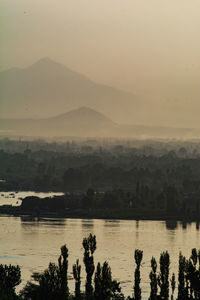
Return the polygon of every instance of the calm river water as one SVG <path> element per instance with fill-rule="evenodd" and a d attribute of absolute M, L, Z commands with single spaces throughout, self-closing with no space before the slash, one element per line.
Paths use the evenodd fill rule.
<path fill-rule="evenodd" d="M 107 220 L 61 219 L 63 218 L 55 219 L 44 218 L 38 219 L 31 219 L 27 217 L 20 217 L 0 216 L 0 263 L 5 264 L 20 264 L 22 271 L 23 284 L 30 279 L 31 272 L 44 270 L 50 261 L 56 262 L 60 252 L 60 246 L 66 243 L 69 250 L 69 275 L 72 280 L 72 265 L 78 257 L 82 265 L 82 271 L 84 269 L 82 260 L 83 256 L 82 239 L 91 233 L 97 235 L 97 249 L 95 253 L 95 263 L 107 260 L 112 268 L 113 278 L 121 281 L 122 291 L 127 295 L 131 295 L 134 275 L 134 249 L 138 248 L 144 251 L 143 262 L 141 272 L 142 281 L 141 282 L 143 299 L 147 299 L 149 295 L 149 280 L 148 276 L 150 269 L 150 260 L 153 254 L 159 260 L 159 254 L 165 250 L 169 251 L 171 259 L 171 264 L 170 273 L 177 271 L 178 256 L 180 249 L 184 255 L 189 256 L 192 247 L 200 248 L 200 232 L 196 223 L 187 224 L 161 221 Z M 74 286 L 74 281 L 70 280 L 70 288 L 73 292 Z"/>

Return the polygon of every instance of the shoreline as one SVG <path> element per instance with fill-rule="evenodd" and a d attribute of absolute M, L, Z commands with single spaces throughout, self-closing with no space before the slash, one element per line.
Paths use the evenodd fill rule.
<path fill-rule="evenodd" d="M 75 212 L 68 213 L 62 214 L 64 213 L 48 212 L 37 212 L 39 213 L 32 212 L 20 211 L 18 210 L 14 211 L 2 210 L 0 205 L 0 217 L 7 216 L 18 217 L 41 218 L 48 218 L 52 219 L 56 218 L 75 219 L 89 219 L 112 220 L 121 220 L 150 221 L 162 221 L 181 222 L 192 223 L 190 222 L 200 223 L 200 218 L 192 218 L 176 216 L 164 215 L 156 215 L 154 216 L 138 214 L 132 215 L 128 215 L 128 216 L 121 214 L 116 214 L 116 210 L 112 216 L 112 211 L 103 212 L 101 211 L 97 211 L 96 209 L 96 213 L 92 213 L 92 211 L 86 211 L 81 213 Z"/>
<path fill-rule="evenodd" d="M 26 205 L 22 205 L 14 206 L 11 204 L 5 204 L 0 206 L 0 217 L 5 215 L 10 216 L 18 217 L 37 218 L 52 218 L 91 219 L 116 220 L 133 220 L 140 221 L 138 220 L 157 221 L 168 221 L 172 223 L 172 224 L 168 226 L 172 228 L 176 226 L 176 222 L 188 223 L 193 222 L 197 222 L 197 228 L 200 228 L 200 216 L 195 212 L 188 214 L 175 211 L 171 212 L 164 209 L 153 209 L 149 207 L 115 208 L 103 208 L 93 206 L 89 208 L 90 207 L 84 207 L 82 203 L 79 203 L 80 206 L 74 207 L 68 207 L 61 205 L 54 206 L 47 204 L 40 206 L 40 203 L 37 203 L 38 200 L 42 200 L 43 198 L 33 195 L 33 197 L 28 195 L 27 197 L 23 198 L 18 198 L 22 201 L 29 197 L 32 197 L 31 202 Z M 17 195 L 22 191 L 17 191 L 11 193 Z M 62 192 L 56 192 L 62 196 L 66 195 Z M 80 198 L 82 194 L 77 194 L 78 198 Z M 47 198 L 52 199 L 47 194 Z M 52 195 L 55 193 L 51 191 Z M 4 190 L 3 193 L 7 193 Z M 35 190 L 33 193 L 37 193 Z M 37 201 L 33 198 L 35 197 Z"/>

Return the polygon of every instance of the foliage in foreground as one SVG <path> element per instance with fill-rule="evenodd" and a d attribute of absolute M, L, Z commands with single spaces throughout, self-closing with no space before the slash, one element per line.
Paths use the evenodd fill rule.
<path fill-rule="evenodd" d="M 101 265 L 99 262 L 95 268 L 94 261 L 94 253 L 96 249 L 96 236 L 91 234 L 88 237 L 83 239 L 84 256 L 83 260 L 86 274 L 85 286 L 85 290 L 81 292 L 81 266 L 77 260 L 73 267 L 73 275 L 75 282 L 75 290 L 71 294 L 68 287 L 68 250 L 65 244 L 61 249 L 61 255 L 58 257 L 58 264 L 50 263 L 47 269 L 41 273 L 32 273 L 32 281 L 28 282 L 17 296 L 14 288 L 21 283 L 21 274 L 19 266 L 4 265 L 0 265 L 0 299 L 3 300 L 126 300 L 142 300 L 142 295 L 140 271 L 143 255 L 141 250 L 135 250 L 134 257 L 136 266 L 135 270 L 133 290 L 133 296 L 125 297 L 121 292 L 120 283 L 112 279 L 112 273 L 110 267 L 106 261 Z M 192 249 L 191 257 L 187 259 L 180 252 L 179 257 L 179 267 L 177 281 L 177 285 L 174 272 L 170 278 L 169 274 L 170 264 L 170 257 L 167 251 L 160 254 L 159 267 L 154 256 L 151 260 L 151 271 L 149 275 L 150 283 L 150 293 L 149 300 L 176 300 L 200 300 L 200 250 Z M 177 298 L 173 297 L 177 286 Z"/>

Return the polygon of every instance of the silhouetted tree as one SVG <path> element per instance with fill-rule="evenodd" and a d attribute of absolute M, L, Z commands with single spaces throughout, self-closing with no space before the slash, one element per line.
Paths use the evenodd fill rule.
<path fill-rule="evenodd" d="M 49 267 L 44 272 L 40 273 L 33 273 L 32 277 L 37 284 L 30 282 L 28 282 L 20 294 L 21 298 L 25 300 L 53 300 L 57 299 L 62 300 L 67 300 L 69 296 L 67 273 L 68 263 L 67 259 L 68 255 L 68 250 L 65 244 L 64 246 L 61 247 L 61 254 L 58 260 L 58 266 L 53 263 L 49 263 Z"/>
<path fill-rule="evenodd" d="M 186 278 L 189 288 L 189 295 L 191 299 L 200 299 L 200 267 L 196 268 L 197 266 L 198 258 L 198 254 L 196 249 L 194 248 L 192 251 L 190 259 L 187 262 L 186 274 Z"/>
<path fill-rule="evenodd" d="M 136 249 L 135 251 L 135 255 L 134 255 L 136 266 L 135 273 L 134 290 L 134 299 L 137 300 L 141 300 L 141 295 L 140 280 L 141 282 L 140 273 L 140 269 L 141 263 L 143 256 L 143 251 Z"/>
<path fill-rule="evenodd" d="M 92 278 L 94 271 L 95 267 L 94 264 L 94 260 L 93 255 L 96 249 L 96 236 L 91 234 L 90 234 L 88 238 L 84 238 L 83 240 L 84 254 L 84 258 L 83 260 L 85 265 L 86 275 L 86 280 L 85 289 L 87 300 L 92 299 L 93 293 Z"/>
<path fill-rule="evenodd" d="M 68 273 L 68 250 L 65 244 L 61 248 L 61 254 L 58 260 L 59 269 L 61 280 L 61 292 L 62 298 L 60 299 L 67 300 L 69 295 L 68 282 L 67 271 Z"/>
<path fill-rule="evenodd" d="M 179 256 L 179 263 L 178 280 L 178 300 L 186 299 L 187 295 L 186 293 L 185 280 L 186 263 L 186 259 L 185 258 L 181 253 L 180 251 Z"/>
<path fill-rule="evenodd" d="M 168 253 L 167 251 L 162 253 L 161 252 L 160 259 L 160 272 L 159 276 L 158 281 L 160 288 L 160 293 L 161 299 L 163 296 L 163 299 L 168 300 L 169 298 L 169 272 L 170 258 Z"/>
<path fill-rule="evenodd" d="M 167 212 L 171 214 L 174 214 L 176 211 L 176 201 L 178 197 L 178 193 L 176 187 L 174 186 L 168 186 L 165 191 L 167 204 Z"/>
<path fill-rule="evenodd" d="M 81 265 L 79 265 L 79 261 L 77 258 L 76 262 L 77 263 L 73 265 L 73 276 L 75 280 L 75 299 L 78 300 L 81 298 L 81 292 L 80 288 L 81 284 Z"/>
<path fill-rule="evenodd" d="M 21 274 L 20 267 L 18 266 L 6 265 L 2 265 L 1 263 L 0 268 L 0 299 L 3 300 L 13 300 L 18 299 L 18 298 L 15 292 L 15 287 L 20 284 L 21 280 Z"/>
<path fill-rule="evenodd" d="M 171 281 L 170 279 L 171 285 L 171 289 L 172 291 L 171 296 L 171 300 L 175 299 L 174 298 L 174 293 L 176 285 L 175 276 L 174 272 L 172 275 Z"/>
<path fill-rule="evenodd" d="M 84 196 L 83 201 L 84 207 L 91 208 L 93 206 L 94 196 L 95 195 L 94 190 L 90 188 L 89 190 L 88 188 L 86 195 Z"/>
<path fill-rule="evenodd" d="M 152 269 L 149 276 L 150 278 L 150 285 L 151 289 L 150 296 L 149 300 L 156 300 L 157 298 L 157 289 L 158 291 L 157 282 L 157 275 L 156 273 L 157 269 L 157 265 L 156 261 L 154 257 L 152 257 L 151 262 L 151 267 Z"/>
<path fill-rule="evenodd" d="M 95 283 L 95 290 L 94 292 L 95 300 L 106 300 L 115 299 L 119 296 L 120 297 L 119 293 L 121 292 L 121 289 L 118 282 L 114 280 L 114 282 L 112 279 L 111 270 L 107 262 L 104 262 L 103 266 L 101 267 L 100 263 L 98 263 L 94 281 Z"/>

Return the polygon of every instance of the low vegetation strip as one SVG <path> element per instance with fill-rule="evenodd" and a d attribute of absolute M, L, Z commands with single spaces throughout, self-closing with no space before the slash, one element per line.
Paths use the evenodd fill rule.
<path fill-rule="evenodd" d="M 50 197 L 41 198 L 37 196 L 28 196 L 22 199 L 21 206 L 4 205 L 0 206 L 0 214 L 23 215 L 29 215 L 39 217 L 46 216 L 50 217 L 52 216 L 73 218 L 120 219 L 138 219 L 161 220 L 178 220 L 199 221 L 200 217 L 200 198 L 198 193 L 188 194 L 180 193 L 174 185 L 166 185 L 162 191 L 157 191 L 152 188 L 139 182 L 138 181 L 135 191 L 130 191 L 119 189 L 115 189 L 104 192 L 99 192 L 90 188 L 85 193 L 81 192 L 67 193 Z"/>

